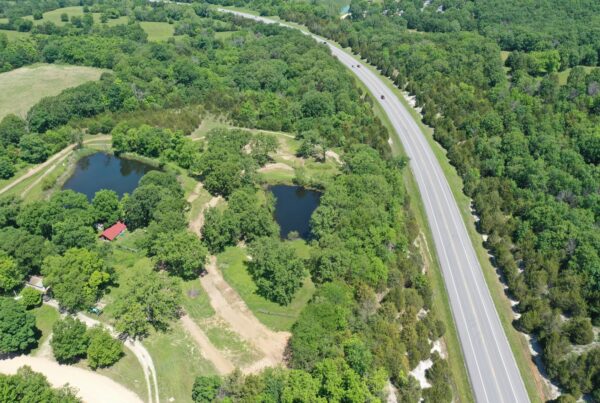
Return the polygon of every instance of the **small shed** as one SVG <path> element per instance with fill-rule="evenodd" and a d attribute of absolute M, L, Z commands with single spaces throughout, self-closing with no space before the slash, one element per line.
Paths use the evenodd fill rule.
<path fill-rule="evenodd" d="M 113 225 L 105 230 L 101 233 L 100 238 L 101 238 L 108 241 L 112 241 L 125 232 L 127 228 L 125 224 L 119 221 Z"/>

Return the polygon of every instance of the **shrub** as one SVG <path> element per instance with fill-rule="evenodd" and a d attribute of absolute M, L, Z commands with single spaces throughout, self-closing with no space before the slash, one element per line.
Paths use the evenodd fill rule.
<path fill-rule="evenodd" d="M 107 331 L 100 326 L 96 326 L 88 330 L 87 335 L 89 339 L 89 345 L 87 349 L 87 354 L 88 364 L 91 368 L 95 369 L 99 367 L 105 367 L 110 366 L 117 362 L 123 354 L 123 350 L 122 343 L 118 340 L 113 338 L 108 331 Z"/>
<path fill-rule="evenodd" d="M 20 302 L 28 309 L 40 306 L 42 302 L 42 293 L 34 289 L 29 287 L 25 287 L 20 294 L 21 297 Z"/>
<path fill-rule="evenodd" d="M 197 403 L 204 402 L 211 402 L 215 399 L 220 388 L 222 383 L 221 379 L 217 376 L 198 376 L 195 380 L 192 391 L 192 397 L 193 401 Z"/>

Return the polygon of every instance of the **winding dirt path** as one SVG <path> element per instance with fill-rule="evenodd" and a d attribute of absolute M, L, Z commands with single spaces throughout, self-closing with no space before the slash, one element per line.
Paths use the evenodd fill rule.
<path fill-rule="evenodd" d="M 226 375 L 232 372 L 235 368 L 231 361 L 226 358 L 221 351 L 216 348 L 209 339 L 206 334 L 187 314 L 181 316 L 180 321 L 183 327 L 191 336 L 200 348 L 201 355 L 212 363 L 219 374 Z"/>
<path fill-rule="evenodd" d="M 207 273 L 199 279 L 209 297 L 211 305 L 217 314 L 244 340 L 253 346 L 266 357 L 254 364 L 260 363 L 259 368 L 253 368 L 254 372 L 269 366 L 275 366 L 283 364 L 284 352 L 291 334 L 287 332 L 275 332 L 268 328 L 257 319 L 236 291 L 226 282 L 217 266 L 217 260 L 215 256 L 210 256 L 206 267 Z"/>
<path fill-rule="evenodd" d="M 155 402 L 159 403 L 159 395 L 156 371 L 152 358 L 147 349 L 142 345 L 140 341 L 127 338 L 124 343 L 124 344 L 135 356 L 143 370 L 147 387 L 148 401 L 151 403 Z M 80 312 L 77 315 L 78 319 L 85 323 L 89 327 L 100 325 L 109 331 L 113 337 L 118 338 L 119 334 L 112 326 L 103 323 L 95 319 L 89 317 Z M 57 309 L 59 309 L 58 303 L 54 300 L 51 300 L 44 303 Z M 107 401 L 124 401 L 122 400 L 104 400 Z"/>
<path fill-rule="evenodd" d="M 24 174 L 1 189 L 0 190 L 0 195 L 6 192 L 19 184 L 25 180 L 31 177 L 47 167 L 55 163 L 59 163 L 71 153 L 74 150 L 76 145 L 72 144 L 52 156 L 43 163 L 31 168 Z M 111 135 L 104 135 L 89 139 L 84 141 L 83 144 L 87 144 L 89 143 L 103 141 L 111 138 Z"/>
<path fill-rule="evenodd" d="M 264 368 L 279 365 L 283 363 L 284 352 L 291 334 L 287 332 L 275 332 L 269 329 L 256 318 L 236 291 L 226 282 L 217 266 L 217 260 L 215 256 L 210 256 L 206 268 L 207 273 L 200 277 L 200 282 L 208 297 L 215 312 L 240 338 L 248 343 L 264 356 L 264 357 L 243 368 L 243 372 L 248 373 L 260 372 Z M 231 372 L 235 366 L 210 341 L 203 331 L 189 316 L 185 315 L 180 318 L 184 327 L 200 347 L 203 356 L 212 362 L 217 370 L 223 374 Z M 189 224 L 189 230 L 201 237 L 201 230 L 204 223 L 204 213 L 208 208 L 215 207 L 223 198 L 219 196 L 213 198 L 203 205 L 197 217 L 192 217 Z M 203 184 L 198 183 L 187 199 L 190 204 L 197 199 Z"/>
<path fill-rule="evenodd" d="M 198 236 L 201 236 L 201 233 L 200 233 L 204 223 L 204 212 L 209 208 L 214 208 L 219 202 L 224 199 L 220 196 L 213 197 L 206 203 L 202 207 L 196 218 L 192 217 L 190 221 L 188 226 L 189 230 Z M 200 191 L 203 187 L 203 185 L 200 181 L 195 187 L 191 194 L 187 198 L 188 203 L 193 203 L 199 196 Z"/>
<path fill-rule="evenodd" d="M 77 394 L 87 403 L 126 402 L 141 403 L 142 401 L 135 393 L 109 378 L 91 371 L 68 365 L 62 365 L 43 357 L 20 356 L 10 359 L 0 360 L 0 372 L 7 374 L 15 374 L 19 368 L 26 365 L 30 367 L 35 371 L 44 374 L 50 383 L 55 387 L 61 387 L 67 384 L 77 389 Z"/>

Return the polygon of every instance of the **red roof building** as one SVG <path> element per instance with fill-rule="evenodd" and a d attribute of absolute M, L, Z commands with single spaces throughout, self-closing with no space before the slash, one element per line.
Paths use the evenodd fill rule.
<path fill-rule="evenodd" d="M 111 241 L 113 240 L 126 231 L 127 228 L 125 224 L 119 221 L 117 223 L 103 231 L 100 237 L 106 240 Z"/>

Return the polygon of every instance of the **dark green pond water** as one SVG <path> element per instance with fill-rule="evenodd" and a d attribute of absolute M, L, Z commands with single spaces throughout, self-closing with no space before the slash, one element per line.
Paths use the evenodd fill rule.
<path fill-rule="evenodd" d="M 156 168 L 142 162 L 118 157 L 114 155 L 100 152 L 82 158 L 77 162 L 75 170 L 72 175 L 63 185 L 63 189 L 70 189 L 85 194 L 90 201 L 97 191 L 103 189 L 107 189 L 115 191 L 120 197 L 125 193 L 130 193 L 136 188 L 141 177 L 149 171 Z"/>
<path fill-rule="evenodd" d="M 276 199 L 275 210 L 275 219 L 280 227 L 280 234 L 281 238 L 286 238 L 291 231 L 297 231 L 301 238 L 306 239 L 310 236 L 310 218 L 314 210 L 318 207 L 321 195 L 319 191 L 309 190 L 299 186 L 279 185 L 269 187 Z"/>

